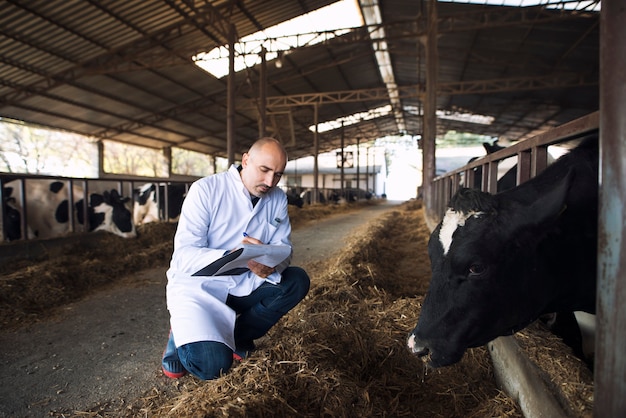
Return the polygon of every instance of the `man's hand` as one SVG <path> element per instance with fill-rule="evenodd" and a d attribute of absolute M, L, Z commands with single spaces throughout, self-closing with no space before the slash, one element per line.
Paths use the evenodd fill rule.
<path fill-rule="evenodd" d="M 263 242 L 257 239 L 246 235 L 243 239 L 242 242 L 244 244 L 251 244 L 262 245 L 263 243 Z"/>
<path fill-rule="evenodd" d="M 262 278 L 266 278 L 275 271 L 275 268 L 264 265 L 253 260 L 249 260 L 247 264 L 248 267 L 253 273 Z M 248 244 L 254 244 L 258 245 L 263 244 L 263 242 L 255 238 L 246 235 L 243 239 L 241 243 Z"/>
<path fill-rule="evenodd" d="M 254 260 L 250 260 L 247 264 L 248 268 L 254 273 L 258 276 L 262 278 L 266 278 L 275 271 L 275 268 L 267 266 L 264 265 Z"/>

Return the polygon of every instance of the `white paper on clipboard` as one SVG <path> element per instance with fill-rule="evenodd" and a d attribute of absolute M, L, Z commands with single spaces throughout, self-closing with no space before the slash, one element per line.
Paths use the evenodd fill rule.
<path fill-rule="evenodd" d="M 291 254 L 291 247 L 287 245 L 269 245 L 243 244 L 241 247 L 213 262 L 196 272 L 191 276 L 208 276 L 231 275 L 239 275 L 249 270 L 247 266 L 248 261 L 253 260 L 270 267 L 274 267 L 286 259 Z"/>

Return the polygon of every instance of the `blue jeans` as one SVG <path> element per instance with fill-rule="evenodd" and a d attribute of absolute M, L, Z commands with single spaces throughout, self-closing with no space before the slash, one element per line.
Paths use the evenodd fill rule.
<path fill-rule="evenodd" d="M 226 304 L 238 313 L 234 333 L 237 352 L 251 351 L 255 348 L 253 340 L 262 337 L 283 316 L 299 303 L 307 295 L 310 285 L 310 279 L 305 271 L 301 268 L 293 266 L 284 270 L 279 284 L 264 283 L 249 295 L 241 297 L 229 295 Z M 180 361 L 186 370 L 200 379 L 207 380 L 214 379 L 230 369 L 233 361 L 233 351 L 223 343 L 214 341 L 201 341 L 183 345 L 176 350 Z"/>

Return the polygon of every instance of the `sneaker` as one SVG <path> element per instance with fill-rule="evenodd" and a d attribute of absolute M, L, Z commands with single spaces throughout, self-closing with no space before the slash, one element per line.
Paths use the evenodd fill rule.
<path fill-rule="evenodd" d="M 235 350 L 233 353 L 233 360 L 237 361 L 241 361 L 246 358 L 250 355 L 250 352 L 246 350 Z"/>
<path fill-rule="evenodd" d="M 233 352 L 233 359 L 237 361 L 241 361 L 249 356 L 255 349 L 256 348 L 254 342 L 250 341 L 251 342 L 237 344 L 239 345 L 238 346 Z"/>
<path fill-rule="evenodd" d="M 183 366 L 178 357 L 176 347 L 173 336 L 171 330 L 170 331 L 167 344 L 163 353 L 162 360 L 162 369 L 164 374 L 168 377 L 173 379 L 177 379 L 182 377 L 187 374 L 187 370 Z"/>

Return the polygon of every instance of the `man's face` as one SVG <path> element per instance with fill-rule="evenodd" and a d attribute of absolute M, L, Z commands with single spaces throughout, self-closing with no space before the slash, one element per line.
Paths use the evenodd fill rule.
<path fill-rule="evenodd" d="M 241 177 L 245 187 L 254 196 L 262 197 L 273 187 L 278 183 L 284 171 L 286 164 L 286 159 L 283 152 L 272 144 L 268 144 L 259 149 L 249 153 L 245 153 L 242 158 L 242 166 Z"/>

